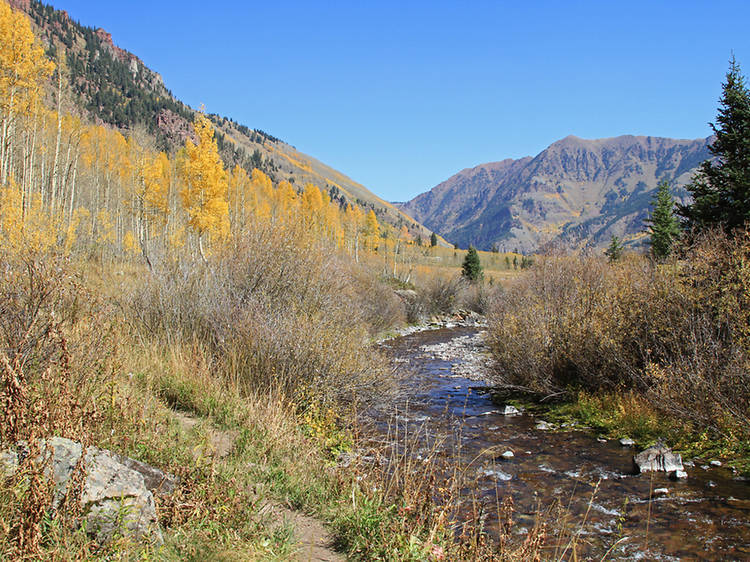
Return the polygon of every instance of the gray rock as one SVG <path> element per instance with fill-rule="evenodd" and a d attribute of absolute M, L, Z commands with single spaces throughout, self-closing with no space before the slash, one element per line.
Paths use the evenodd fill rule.
<path fill-rule="evenodd" d="M 658 471 L 672 472 L 684 470 L 680 455 L 674 453 L 662 443 L 658 443 L 634 456 L 634 464 L 639 472 Z"/>
<path fill-rule="evenodd" d="M 546 431 L 554 429 L 553 425 L 543 420 L 536 423 L 535 429 L 539 430 Z"/>
<path fill-rule="evenodd" d="M 711 460 L 709 464 L 712 466 L 716 467 L 720 467 L 722 466 L 722 462 L 718 460 Z"/>
<path fill-rule="evenodd" d="M 101 543 L 105 543 L 116 535 L 159 543 L 164 542 L 159 527 L 152 493 L 147 488 L 142 474 L 119 462 L 120 456 L 94 447 L 87 447 L 85 454 L 81 444 L 69 439 L 56 437 L 41 441 L 41 460 L 46 463 L 45 473 L 56 484 L 52 508 L 56 508 L 64 496 L 79 463 L 84 473 L 80 502 L 83 509 L 83 522 L 88 533 Z M 0 454 L 0 462 L 5 472 L 14 472 L 18 466 L 18 455 L 11 451 L 5 451 Z"/>
<path fill-rule="evenodd" d="M 515 406 L 509 405 L 505 405 L 500 409 L 500 413 L 503 415 L 515 415 L 520 414 L 520 412 Z"/>
<path fill-rule="evenodd" d="M 87 532 L 93 535 L 99 543 L 105 543 L 118 533 L 138 539 L 149 539 L 161 543 L 163 539 L 158 524 L 153 495 L 145 486 L 143 477 L 140 473 L 121 464 L 108 452 L 89 446 L 84 457 L 84 464 L 86 475 L 81 501 L 82 506 L 88 508 L 85 516 Z"/>
<path fill-rule="evenodd" d="M 137 460 L 122 456 L 115 453 L 110 454 L 121 464 L 140 473 L 143 477 L 146 488 L 156 496 L 162 497 L 171 495 L 175 490 L 179 482 L 179 477 L 162 471 L 152 466 Z"/>
<path fill-rule="evenodd" d="M 598 437 L 597 440 L 597 442 L 602 443 L 607 443 L 608 441 L 607 439 L 602 437 Z"/>
<path fill-rule="evenodd" d="M 620 445 L 626 447 L 634 446 L 635 445 L 635 441 L 630 438 L 625 437 L 627 438 L 621 438 L 619 441 Z"/>
<path fill-rule="evenodd" d="M 486 468 L 481 470 L 481 474 L 488 477 L 495 478 L 496 480 L 507 481 L 512 479 L 512 475 L 511 475 L 500 470 Z"/>
<path fill-rule="evenodd" d="M 711 481 L 707 481 L 706 483 L 706 487 L 711 488 L 713 488 L 717 486 L 717 485 L 715 482 Z"/>
<path fill-rule="evenodd" d="M 508 460 L 514 458 L 514 454 L 512 451 L 508 450 L 501 454 L 501 457 L 506 460 Z"/>
<path fill-rule="evenodd" d="M 670 478 L 674 480 L 687 479 L 688 475 L 684 470 L 676 470 L 670 474 Z"/>
<path fill-rule="evenodd" d="M 664 495 L 668 495 L 670 491 L 666 488 L 657 488 L 653 490 L 653 495 L 655 496 Z"/>

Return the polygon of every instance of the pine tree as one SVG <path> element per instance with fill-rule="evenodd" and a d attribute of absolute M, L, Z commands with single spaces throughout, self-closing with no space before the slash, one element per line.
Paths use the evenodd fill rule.
<path fill-rule="evenodd" d="M 608 258 L 610 263 L 614 262 L 620 259 L 622 255 L 624 247 L 621 240 L 617 236 L 613 235 L 609 246 L 605 252 L 605 254 Z"/>
<path fill-rule="evenodd" d="M 683 226 L 689 230 L 702 230 L 719 224 L 728 233 L 750 221 L 750 92 L 736 60 L 732 57 L 723 90 L 716 124 L 711 124 L 717 140 L 708 148 L 716 159 L 703 162 L 687 188 L 693 194 L 692 204 L 680 207 L 679 212 L 684 218 Z"/>
<path fill-rule="evenodd" d="M 475 282 L 479 281 L 483 275 L 483 269 L 481 265 L 480 259 L 476 250 L 473 246 L 470 246 L 463 263 L 462 268 L 462 275 L 470 281 Z"/>
<path fill-rule="evenodd" d="M 656 194 L 652 202 L 654 208 L 652 218 L 648 220 L 651 237 L 650 241 L 652 254 L 657 261 L 661 261 L 668 257 L 671 252 L 674 241 L 678 238 L 680 230 L 677 218 L 674 215 L 674 200 L 670 192 L 669 184 L 666 180 L 662 180 L 658 185 Z"/>
<path fill-rule="evenodd" d="M 432 247 L 436 247 L 438 243 L 438 241 L 436 233 L 433 232 L 431 235 L 430 240 L 430 246 Z"/>

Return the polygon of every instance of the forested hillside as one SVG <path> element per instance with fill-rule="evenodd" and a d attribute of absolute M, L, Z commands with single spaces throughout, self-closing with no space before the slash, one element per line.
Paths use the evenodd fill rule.
<path fill-rule="evenodd" d="M 158 73 L 149 68 L 134 54 L 116 45 L 108 31 L 82 26 L 68 14 L 38 0 L 12 0 L 10 4 L 28 14 L 47 56 L 56 62 L 60 73 L 54 77 L 59 90 L 47 100 L 59 111 L 67 109 L 87 121 L 109 125 L 126 137 L 136 134 L 146 135 L 154 149 L 170 154 L 179 149 L 192 134 L 191 127 L 196 111 L 182 103 L 167 87 Z M 353 180 L 268 133 L 242 125 L 229 118 L 209 113 L 220 154 L 227 168 L 242 167 L 250 175 L 255 168 L 267 175 L 274 184 L 287 180 L 297 192 L 302 192 L 307 184 L 313 184 L 343 207 L 350 204 L 360 207 L 364 213 L 372 209 L 380 221 L 392 225 L 397 231 L 405 225 L 413 237 L 429 237 L 430 232 Z"/>

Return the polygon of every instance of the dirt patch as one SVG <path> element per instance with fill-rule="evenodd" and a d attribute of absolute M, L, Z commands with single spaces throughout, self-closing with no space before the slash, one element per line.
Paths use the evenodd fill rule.
<path fill-rule="evenodd" d="M 291 510 L 283 506 L 276 505 L 271 508 L 271 516 L 275 525 L 289 525 L 293 530 L 294 541 L 297 548 L 295 559 L 301 562 L 337 562 L 346 560 L 345 556 L 332 550 L 333 538 L 321 521 L 298 511 Z"/>
<path fill-rule="evenodd" d="M 293 531 L 294 542 L 297 549 L 294 559 L 301 562 L 337 562 L 346 560 L 345 556 L 332 550 L 333 538 L 322 521 L 298 511 L 293 510 L 281 505 L 269 502 L 258 512 L 269 517 L 271 529 L 288 525 Z M 220 430 L 212 426 L 208 422 L 204 422 L 210 446 L 214 454 L 218 459 L 222 459 L 229 455 L 239 434 L 233 430 Z M 174 412 L 175 417 L 184 430 L 190 431 L 202 421 L 198 418 L 179 412 Z"/>
<path fill-rule="evenodd" d="M 239 433 L 234 430 L 219 430 L 207 423 L 205 425 L 209 440 L 209 444 L 214 455 L 218 458 L 224 458 L 230 454 L 233 448 Z M 191 430 L 200 423 L 201 419 L 180 412 L 173 413 L 183 429 L 187 431 Z"/>

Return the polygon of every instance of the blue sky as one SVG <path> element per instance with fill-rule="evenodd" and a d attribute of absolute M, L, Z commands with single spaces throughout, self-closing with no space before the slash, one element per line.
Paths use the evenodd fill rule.
<path fill-rule="evenodd" d="M 84 24 L 109 30 L 116 44 L 133 52 L 159 73 L 176 96 L 195 108 L 204 103 L 208 111 L 225 115 L 251 127 L 265 130 L 352 177 L 388 200 L 407 200 L 464 168 L 506 158 L 537 154 L 551 143 L 570 134 L 589 139 L 629 134 L 691 138 L 708 136 L 732 50 L 746 73 L 750 73 L 750 2 L 743 0 L 683 1 L 440 1 L 236 1 L 210 2 L 56 0 L 53 4 Z"/>

